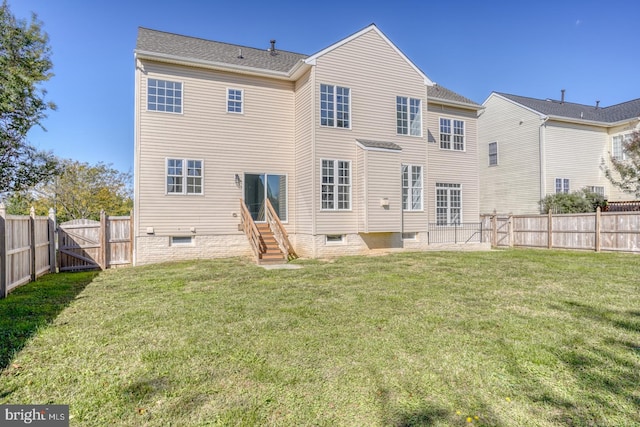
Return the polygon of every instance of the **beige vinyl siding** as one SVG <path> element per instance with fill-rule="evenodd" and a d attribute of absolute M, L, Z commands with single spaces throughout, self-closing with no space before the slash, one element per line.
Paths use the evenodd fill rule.
<path fill-rule="evenodd" d="M 430 102 L 428 110 L 428 128 L 435 141 L 428 144 L 428 158 L 426 186 L 424 190 L 425 208 L 428 212 L 429 223 L 436 223 L 435 203 L 436 195 L 436 183 L 452 183 L 461 185 L 462 193 L 462 222 L 479 222 L 479 180 L 477 162 L 478 164 L 477 111 L 450 107 Z M 465 150 L 461 151 L 440 149 L 439 136 L 439 122 L 441 117 L 456 120 L 463 120 L 465 124 Z"/>
<path fill-rule="evenodd" d="M 480 213 L 492 212 L 522 214 L 539 212 L 540 188 L 540 148 L 539 143 L 540 127 L 543 123 L 539 115 L 498 97 L 492 95 L 485 104 L 486 109 L 481 114 L 478 121 L 479 131 L 479 148 L 478 165 L 480 176 Z M 488 146 L 490 142 L 498 142 L 498 166 L 488 166 Z"/>
<path fill-rule="evenodd" d="M 357 153 L 356 168 L 357 172 L 355 182 L 353 199 L 354 203 L 354 208 L 356 209 L 358 221 L 358 232 L 363 233 L 367 232 L 367 207 L 366 203 L 367 181 L 366 150 L 358 148 Z"/>
<path fill-rule="evenodd" d="M 400 152 L 366 150 L 358 149 L 364 152 L 364 161 L 359 165 L 365 169 L 359 172 L 364 178 L 365 188 L 361 191 L 365 194 L 361 198 L 365 214 L 365 222 L 363 232 L 367 233 L 380 232 L 402 232 L 401 171 Z M 388 199 L 388 207 L 381 206 L 381 199 Z"/>
<path fill-rule="evenodd" d="M 613 149 L 612 144 L 612 140 L 613 136 L 629 134 L 635 130 L 640 131 L 640 123 L 636 123 L 635 126 L 632 124 L 627 124 L 610 128 L 608 132 L 606 144 L 604 151 L 605 151 L 604 159 L 609 166 L 611 163 L 610 157 Z M 615 201 L 635 200 L 635 195 L 631 193 L 626 193 L 622 191 L 607 180 L 605 188 L 605 195 L 608 196 L 608 200 Z"/>
<path fill-rule="evenodd" d="M 614 191 L 600 166 L 603 159 L 608 159 L 611 143 L 611 139 L 605 128 L 578 125 L 574 124 L 548 121 L 546 132 L 546 157 L 547 173 L 546 188 L 547 194 L 555 194 L 555 178 L 570 178 L 570 191 L 576 191 L 588 186 L 604 186 L 606 196 L 613 196 L 613 200 L 620 196 L 619 191 Z"/>
<path fill-rule="evenodd" d="M 321 127 L 319 108 L 316 107 L 313 122 L 315 133 L 315 152 L 316 184 L 313 191 L 318 204 L 316 221 L 317 233 L 354 233 L 363 228 L 358 226 L 358 217 L 364 214 L 357 212 L 357 196 L 352 193 L 352 212 L 324 212 L 319 209 L 320 192 L 319 171 L 321 159 L 352 160 L 352 177 L 357 177 L 356 139 L 363 139 L 393 142 L 404 148 L 412 146 L 422 146 L 426 145 L 425 110 L 425 100 L 426 90 L 423 78 L 389 45 L 376 32 L 372 30 L 350 41 L 318 58 L 315 67 L 314 102 L 319 105 L 319 84 L 335 85 L 350 88 L 351 129 Z M 422 99 L 422 115 L 423 137 L 416 137 L 396 134 L 396 95 Z M 412 151 L 421 158 L 401 160 L 416 164 L 424 164 L 426 152 Z M 400 170 L 398 166 L 394 173 L 400 183 Z M 381 173 L 389 168 L 383 166 Z M 398 198 L 401 191 L 398 187 Z M 356 189 L 354 184 L 352 192 Z"/>
<path fill-rule="evenodd" d="M 295 185 L 296 203 L 295 207 L 297 220 L 294 232 L 308 234 L 313 232 L 314 181 L 313 169 L 312 138 L 312 124 L 313 116 L 312 101 L 313 87 L 312 73 L 308 72 L 295 83 L 295 162 L 296 178 Z"/>
<path fill-rule="evenodd" d="M 139 234 L 144 235 L 147 228 L 152 226 L 156 235 L 189 234 L 192 226 L 198 235 L 210 235 L 239 234 L 239 201 L 243 196 L 243 190 L 235 185 L 235 173 L 244 180 L 243 172 L 287 174 L 289 182 L 289 228 L 295 223 L 295 192 L 290 190 L 294 177 L 294 89 L 291 83 L 201 69 L 175 66 L 144 61 L 144 73 L 139 74 L 140 93 L 138 175 L 139 184 L 138 201 Z M 165 162 L 167 158 L 197 159 L 203 161 L 204 177 L 203 196 L 165 195 Z M 183 82 L 183 114 L 176 114 L 146 111 L 146 87 L 147 77 Z M 230 114 L 226 112 L 226 91 L 229 87 L 244 90 L 244 114 Z"/>

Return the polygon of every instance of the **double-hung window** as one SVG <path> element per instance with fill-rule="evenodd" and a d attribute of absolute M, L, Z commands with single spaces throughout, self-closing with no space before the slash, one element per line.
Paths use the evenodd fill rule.
<path fill-rule="evenodd" d="M 631 135 L 618 135 L 612 137 L 612 157 L 616 160 L 627 160 L 627 154 L 624 149 L 624 144 L 630 140 Z"/>
<path fill-rule="evenodd" d="M 340 160 L 321 160 L 322 175 L 321 194 L 321 206 L 322 210 L 349 210 L 351 207 L 351 174 L 350 161 Z"/>
<path fill-rule="evenodd" d="M 179 159 L 169 158 L 166 163 L 166 190 L 167 194 L 203 194 L 203 164 L 202 160 Z"/>
<path fill-rule="evenodd" d="M 498 143 L 496 142 L 492 142 L 488 144 L 489 165 L 490 166 L 494 166 L 498 165 Z"/>
<path fill-rule="evenodd" d="M 440 148 L 443 149 L 461 151 L 465 151 L 465 125 L 464 121 L 447 118 L 440 118 Z"/>
<path fill-rule="evenodd" d="M 176 113 L 182 113 L 182 82 L 177 82 L 155 79 L 147 79 L 147 111 L 156 111 Z"/>
<path fill-rule="evenodd" d="M 396 109 L 397 113 L 396 117 L 397 121 L 397 134 L 401 135 L 422 136 L 422 123 L 421 100 L 419 99 L 396 96 Z"/>
<path fill-rule="evenodd" d="M 570 191 L 570 180 L 566 178 L 556 178 L 555 181 L 555 192 L 558 193 L 569 193 Z"/>
<path fill-rule="evenodd" d="M 328 127 L 350 128 L 350 88 L 331 85 L 321 84 L 320 87 L 320 125 Z"/>
<path fill-rule="evenodd" d="M 441 226 L 458 225 L 461 223 L 461 212 L 462 208 L 461 191 L 461 185 L 453 183 L 436 183 L 436 223 Z"/>
<path fill-rule="evenodd" d="M 421 211 L 423 208 L 423 189 L 422 166 L 416 165 L 402 165 L 402 202 L 403 210 L 408 211 Z"/>
<path fill-rule="evenodd" d="M 243 114 L 243 90 L 239 89 L 233 89 L 229 88 L 227 91 L 227 112 L 232 113 L 236 113 Z"/>

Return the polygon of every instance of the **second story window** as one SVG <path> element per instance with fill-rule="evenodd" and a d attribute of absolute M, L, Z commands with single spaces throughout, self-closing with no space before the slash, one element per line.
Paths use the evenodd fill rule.
<path fill-rule="evenodd" d="M 627 154 L 624 149 L 624 144 L 630 140 L 631 136 L 629 135 L 618 135 L 612 137 L 612 157 L 616 160 L 627 160 Z"/>
<path fill-rule="evenodd" d="M 422 136 L 421 107 L 421 100 L 419 99 L 403 97 L 396 97 L 397 125 L 397 134 L 401 135 Z"/>
<path fill-rule="evenodd" d="M 489 162 L 489 166 L 494 166 L 498 165 L 498 146 L 497 142 L 490 142 L 488 148 Z"/>
<path fill-rule="evenodd" d="M 464 141 L 465 135 L 465 121 L 446 118 L 440 118 L 440 148 L 449 150 L 464 151 L 465 149 Z"/>
<path fill-rule="evenodd" d="M 237 89 L 227 89 L 227 112 L 232 113 L 238 113 L 243 114 L 243 90 Z"/>
<path fill-rule="evenodd" d="M 147 111 L 156 111 L 176 113 L 182 113 L 182 83 L 155 79 L 147 79 Z"/>
<path fill-rule="evenodd" d="M 350 128 L 350 88 L 331 85 L 321 84 L 320 87 L 320 125 L 329 127 Z"/>

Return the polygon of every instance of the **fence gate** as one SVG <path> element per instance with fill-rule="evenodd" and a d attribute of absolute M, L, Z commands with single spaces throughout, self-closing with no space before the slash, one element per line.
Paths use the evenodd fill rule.
<path fill-rule="evenodd" d="M 78 219 L 59 224 L 58 234 L 59 266 L 60 271 L 77 271 L 101 268 L 102 259 L 101 230 L 101 222 L 87 219 Z"/>

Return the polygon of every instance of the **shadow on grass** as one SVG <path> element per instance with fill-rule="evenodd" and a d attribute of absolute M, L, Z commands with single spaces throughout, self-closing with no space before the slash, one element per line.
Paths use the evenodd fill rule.
<path fill-rule="evenodd" d="M 555 421 L 567 425 L 607 425 L 607 415 L 619 413 L 619 408 L 615 402 L 626 402 L 634 408 L 630 413 L 628 421 L 634 425 L 640 425 L 640 400 L 637 395 L 637 386 L 640 382 L 640 360 L 638 356 L 639 342 L 635 342 L 631 339 L 621 339 L 621 335 L 637 335 L 640 331 L 639 312 L 608 309 L 571 301 L 565 301 L 553 308 L 568 312 L 576 318 L 587 319 L 618 331 L 614 334 L 605 334 L 597 344 L 586 345 L 581 339 L 554 349 L 555 356 L 571 373 L 579 387 L 585 391 L 581 398 L 566 400 L 546 389 L 540 382 L 530 378 L 535 386 L 529 389 L 529 396 L 532 400 L 555 406 L 558 410 Z"/>
<path fill-rule="evenodd" d="M 7 368 L 16 352 L 20 351 L 39 328 L 51 323 L 56 317 L 99 273 L 95 271 L 89 272 L 49 274 L 42 277 L 36 281 L 18 288 L 11 292 L 7 298 L 0 300 L 0 370 Z"/>

